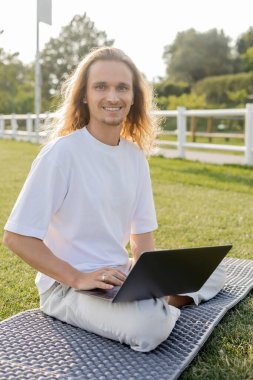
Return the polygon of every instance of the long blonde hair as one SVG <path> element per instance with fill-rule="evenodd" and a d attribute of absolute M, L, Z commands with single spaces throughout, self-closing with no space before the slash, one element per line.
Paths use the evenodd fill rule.
<path fill-rule="evenodd" d="M 130 58 L 125 53 L 119 49 L 111 47 L 101 47 L 93 50 L 81 61 L 76 69 L 65 82 L 62 87 L 62 105 L 56 110 L 55 117 L 49 128 L 49 139 L 66 135 L 78 129 L 82 128 L 89 123 L 89 110 L 87 104 L 83 103 L 84 94 L 86 93 L 87 82 L 89 73 L 89 69 L 93 63 L 99 60 L 106 60 L 119 61 L 125 63 L 131 70 L 133 77 L 133 81 L 134 103 L 122 124 L 121 136 L 136 143 L 147 154 L 149 154 L 159 129 L 158 124 L 158 118 L 154 116 L 151 111 L 155 108 L 153 101 L 151 88 Z"/>

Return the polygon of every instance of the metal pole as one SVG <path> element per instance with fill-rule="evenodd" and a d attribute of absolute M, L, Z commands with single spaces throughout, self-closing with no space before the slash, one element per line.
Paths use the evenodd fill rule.
<path fill-rule="evenodd" d="M 35 139 L 37 143 L 39 143 L 39 139 L 40 121 L 40 115 L 41 95 L 41 87 L 40 64 L 39 43 L 39 27 L 38 2 L 37 4 L 37 18 L 36 22 L 37 22 L 36 28 L 37 26 L 36 43 L 36 53 L 35 74 L 35 111 L 36 115 L 35 124 Z"/>

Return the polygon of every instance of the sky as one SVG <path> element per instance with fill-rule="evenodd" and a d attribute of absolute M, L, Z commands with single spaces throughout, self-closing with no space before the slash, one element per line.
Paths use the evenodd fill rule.
<path fill-rule="evenodd" d="M 107 33 L 107 38 L 115 40 L 114 46 L 122 49 L 132 58 L 140 70 L 146 75 L 149 80 L 155 80 L 165 75 L 165 67 L 162 57 L 165 45 L 172 44 L 178 32 L 193 28 L 201 33 L 213 28 L 222 29 L 231 39 L 231 44 L 253 24 L 253 0 L 207 0 L 105 0 L 52 0 L 52 26 L 40 22 L 39 34 L 40 50 L 50 38 L 58 36 L 62 27 L 68 24 L 75 15 L 86 12 L 88 17 L 93 21 L 98 29 Z M 36 0 L 0 0 L 0 30 L 5 31 L 0 36 L 0 46 L 10 53 L 19 52 L 21 61 L 28 63 L 34 60 L 36 48 Z"/>

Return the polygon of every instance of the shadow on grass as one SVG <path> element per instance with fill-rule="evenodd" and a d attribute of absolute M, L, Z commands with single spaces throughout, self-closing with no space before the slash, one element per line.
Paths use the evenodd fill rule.
<path fill-rule="evenodd" d="M 205 163 L 183 159 L 174 158 L 170 159 L 162 157 L 156 157 L 151 159 L 151 169 L 153 167 L 159 172 L 158 177 L 158 181 L 179 182 L 177 183 L 196 185 L 204 187 L 219 188 L 225 190 L 231 190 L 244 193 L 253 192 L 253 172 L 252 167 L 244 165 L 232 164 L 227 164 L 221 165 Z"/>
<path fill-rule="evenodd" d="M 225 174 L 222 170 L 222 172 L 218 170 L 214 170 L 214 168 L 210 169 L 206 167 L 201 168 L 200 167 L 196 168 L 189 168 L 186 170 L 181 171 L 187 174 L 194 174 L 202 176 L 207 177 L 213 180 L 217 180 L 220 182 L 229 183 L 227 182 L 232 183 L 237 185 L 240 184 L 248 186 L 253 186 L 253 178 L 251 178 L 244 176 L 236 174 L 230 174 L 227 170 Z M 238 166 L 234 166 L 228 165 L 230 166 L 226 166 L 227 168 L 231 167 L 232 168 L 238 168 Z M 248 168 L 245 169 L 248 170 Z"/>

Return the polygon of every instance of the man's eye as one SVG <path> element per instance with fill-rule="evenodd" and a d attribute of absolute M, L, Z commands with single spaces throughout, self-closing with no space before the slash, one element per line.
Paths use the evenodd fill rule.
<path fill-rule="evenodd" d="M 128 89 L 129 88 L 125 85 L 122 85 L 118 87 L 119 89 L 119 91 L 127 91 Z"/>
<path fill-rule="evenodd" d="M 94 87 L 99 90 L 104 90 L 105 89 L 105 85 L 103 84 L 98 84 Z"/>

